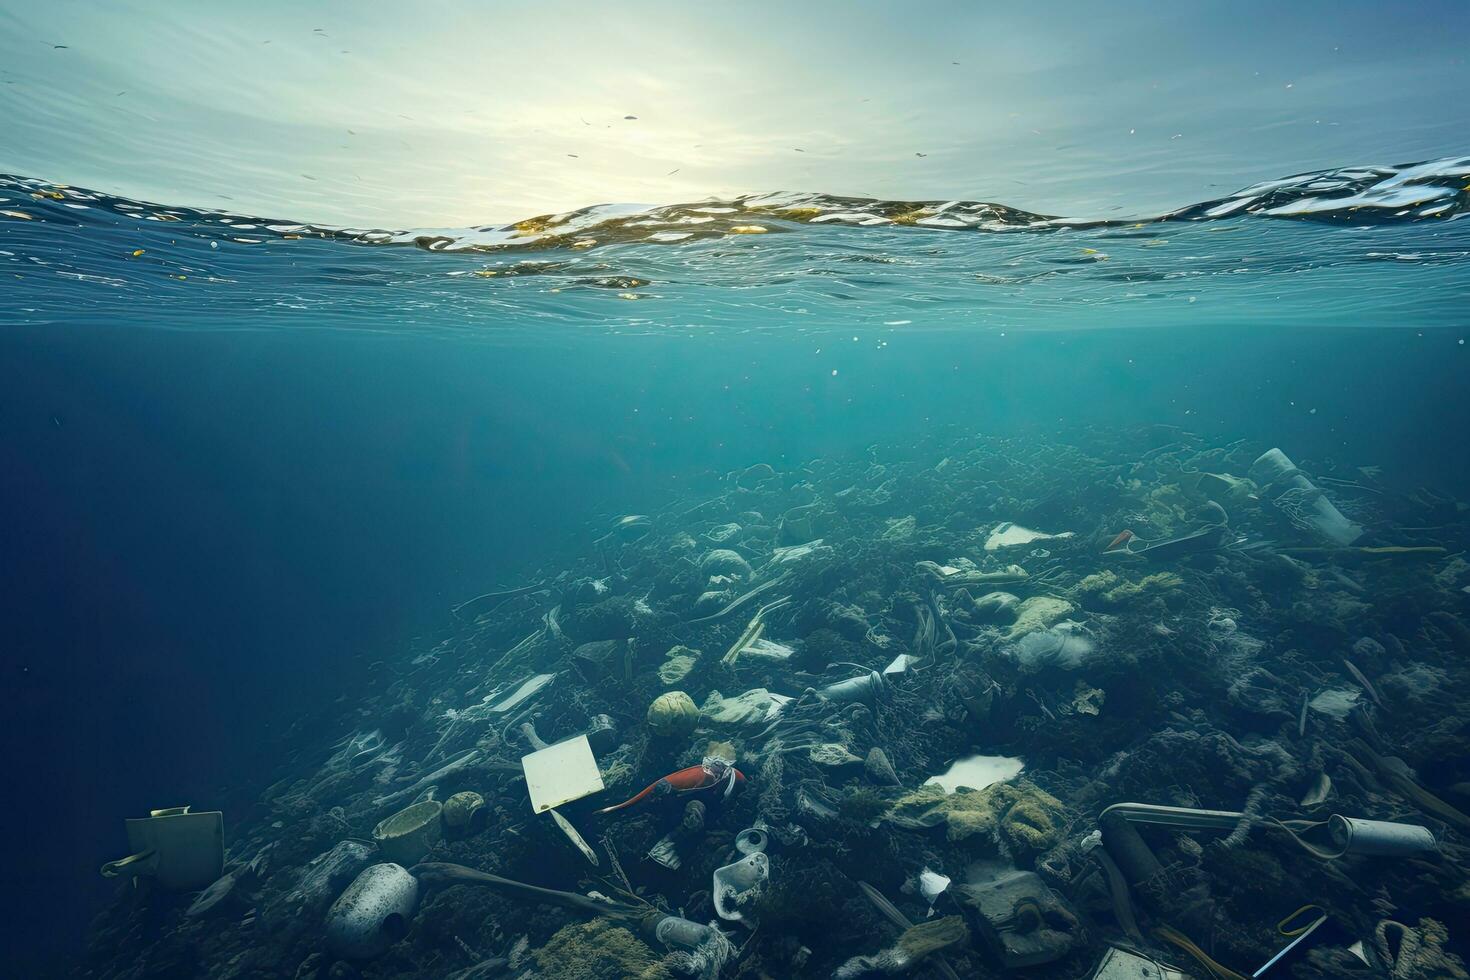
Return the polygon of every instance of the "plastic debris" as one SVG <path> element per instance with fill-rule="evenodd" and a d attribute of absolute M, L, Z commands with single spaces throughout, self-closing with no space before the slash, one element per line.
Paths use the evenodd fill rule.
<path fill-rule="evenodd" d="M 417 879 L 398 864 L 384 863 L 366 868 L 342 894 L 327 912 L 325 926 L 327 946 L 336 955 L 351 960 L 368 960 L 380 955 L 406 935 L 418 901 L 419 887 Z"/>
<path fill-rule="evenodd" d="M 106 878 L 153 878 L 164 888 L 185 891 L 208 887 L 221 877 L 224 862 L 223 815 L 220 811 L 192 812 L 189 806 L 150 811 L 150 817 L 126 820 L 125 827 L 132 854 L 103 866 L 100 873 Z"/>
<path fill-rule="evenodd" d="M 713 874 L 713 901 L 717 913 L 721 918 L 731 921 L 744 921 L 746 910 L 764 893 L 770 872 L 769 859 L 763 851 L 757 851 L 746 855 L 738 861 L 715 870 Z"/>
<path fill-rule="evenodd" d="M 442 836 L 441 814 L 444 806 L 439 802 L 430 800 L 415 804 L 380 821 L 373 831 L 373 838 L 383 856 L 393 862 L 411 867 L 423 859 Z"/>
<path fill-rule="evenodd" d="M 1457 918 L 1391 922 L 1389 909 L 1451 910 L 1466 789 L 1452 764 L 1470 632 L 1455 614 L 1466 579 L 1463 505 L 1434 490 L 1409 491 L 1326 462 L 1313 484 L 1401 545 L 1336 545 L 1317 528 L 1316 497 L 1244 475 L 1260 449 L 1166 431 L 1109 434 L 1082 448 L 973 434 L 945 441 L 939 466 L 922 444 L 733 472 L 708 493 L 594 529 L 597 546 L 558 569 L 539 565 L 530 585 L 484 593 L 452 609 L 447 631 L 366 672 L 364 692 L 329 708 L 332 734 L 285 759 L 221 866 L 167 913 L 187 927 L 136 932 L 131 904 L 110 911 L 108 941 L 138 964 L 161 962 L 186 941 L 202 975 L 249 969 L 308 980 L 340 977 L 411 932 L 375 969 L 474 980 L 510 972 L 647 977 L 933 975 L 952 979 L 1032 966 L 1105 980 L 1179 980 L 1173 961 L 1198 952 L 1282 974 L 1309 966 L 1322 977 L 1387 972 L 1389 962 L 1454 977 Z M 1286 896 L 1296 880 L 1324 905 L 1283 927 L 1263 894 Z M 349 918 L 335 902 L 354 888 L 399 914 Z M 391 858 L 418 890 L 411 901 L 376 880 Z M 1093 815 L 1099 792 L 1190 805 L 1122 804 Z M 465 896 L 477 884 L 509 898 L 487 906 Z M 890 903 L 858 875 L 903 886 Z M 380 849 L 353 838 L 378 822 Z M 1232 801 L 1229 811 L 1194 808 L 1194 799 Z M 329 945 L 311 949 L 326 922 Z"/>
<path fill-rule="evenodd" d="M 1003 522 L 991 530 L 984 543 L 984 551 L 995 551 L 1034 543 L 1039 541 L 1062 540 L 1074 537 L 1074 532 L 1049 533 L 1037 531 L 1009 522 Z"/>
<path fill-rule="evenodd" d="M 1253 461 L 1249 474 L 1261 488 L 1261 492 L 1297 527 L 1310 531 L 1334 545 L 1347 547 L 1362 536 L 1363 528 L 1347 520 L 1330 499 L 1305 476 L 1280 449 L 1272 448 Z"/>
<path fill-rule="evenodd" d="M 587 736 L 583 735 L 522 757 L 521 762 L 533 811 L 540 813 L 601 791 L 604 784 Z"/>

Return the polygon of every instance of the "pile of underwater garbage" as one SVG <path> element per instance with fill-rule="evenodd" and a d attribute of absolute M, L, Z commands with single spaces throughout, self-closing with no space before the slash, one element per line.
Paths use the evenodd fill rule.
<path fill-rule="evenodd" d="M 247 815 L 172 809 L 127 822 L 133 855 L 104 870 L 127 883 L 96 923 L 80 975 L 92 977 L 505 978 L 1100 977 L 1464 977 L 1470 931 L 1470 646 L 1467 506 L 1366 467 L 1294 459 L 1270 445 L 1216 444 L 1174 428 L 1089 434 L 1083 443 L 952 434 L 842 459 L 734 471 L 711 493 L 605 523 L 580 559 L 460 604 L 439 636 L 378 669 L 369 690 L 311 719 L 332 738 L 296 749 Z"/>

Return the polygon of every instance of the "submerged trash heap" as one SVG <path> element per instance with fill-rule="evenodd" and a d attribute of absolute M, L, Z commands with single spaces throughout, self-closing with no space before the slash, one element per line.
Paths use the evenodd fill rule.
<path fill-rule="evenodd" d="M 1470 917 L 1470 647 L 1467 507 L 1429 490 L 1398 488 L 1373 469 L 1296 463 L 1273 446 L 1213 445 L 1180 430 L 1090 436 L 1087 446 L 972 436 L 788 467 L 759 464 L 729 475 L 720 493 L 610 522 L 581 561 L 463 603 L 434 643 L 382 672 L 371 697 L 340 707 L 337 743 L 297 755 L 248 816 L 226 830 L 224 866 L 168 885 L 145 869 L 98 920 L 82 973 L 94 977 L 774 978 L 899 976 L 956 977 L 1464 977 Z M 168 828 L 143 821 L 138 839 L 168 865 Z"/>

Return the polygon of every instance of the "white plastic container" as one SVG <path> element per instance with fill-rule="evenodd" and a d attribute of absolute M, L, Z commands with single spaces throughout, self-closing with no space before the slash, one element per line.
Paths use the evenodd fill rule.
<path fill-rule="evenodd" d="M 1286 513 L 1295 525 L 1315 533 L 1328 542 L 1343 547 L 1350 545 L 1364 533 L 1362 527 L 1349 521 L 1338 509 L 1292 462 L 1279 448 L 1273 448 L 1260 456 L 1250 467 L 1250 476 L 1261 488 L 1261 494 Z"/>
<path fill-rule="evenodd" d="M 417 879 L 398 864 L 382 863 L 367 867 L 347 888 L 327 912 L 325 926 L 327 945 L 332 953 L 345 959 L 366 960 L 379 956 L 406 934 L 417 904 L 419 888 Z"/>
<path fill-rule="evenodd" d="M 759 897 L 763 892 L 769 877 L 769 859 L 763 851 L 754 851 L 738 861 L 720 868 L 713 873 L 713 903 L 718 915 L 725 920 L 740 921 L 744 919 L 741 908 Z"/>

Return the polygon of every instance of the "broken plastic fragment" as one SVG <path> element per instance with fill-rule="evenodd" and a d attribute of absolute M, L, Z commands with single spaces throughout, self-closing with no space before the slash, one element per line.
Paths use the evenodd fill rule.
<path fill-rule="evenodd" d="M 1009 522 L 1003 522 L 991 531 L 984 544 L 985 551 L 993 551 L 1028 544 L 1036 541 L 1066 539 L 1074 536 L 1074 532 L 1064 532 L 1053 534 L 1034 530 Z"/>
<path fill-rule="evenodd" d="M 596 854 L 572 824 L 556 810 L 552 809 L 548 811 L 556 824 L 574 845 L 578 847 L 591 864 L 598 867 L 599 861 Z"/>
<path fill-rule="evenodd" d="M 899 654 L 882 672 L 884 676 L 890 676 L 905 673 L 915 664 L 922 659 L 909 654 Z"/>
<path fill-rule="evenodd" d="M 762 852 L 757 851 L 747 855 L 739 861 L 718 869 L 713 874 L 713 900 L 718 915 L 722 918 L 733 921 L 743 921 L 742 907 L 753 902 L 763 893 L 769 877 L 769 858 Z"/>
<path fill-rule="evenodd" d="M 945 792 L 951 794 L 963 787 L 981 790 L 995 783 L 1012 779 L 1024 770 L 1024 762 L 1019 758 L 977 755 L 955 761 L 945 773 L 931 777 L 923 785 L 938 785 L 944 788 Z"/>
<path fill-rule="evenodd" d="M 932 916 L 934 903 L 938 898 L 951 885 L 951 878 L 926 868 L 920 874 L 918 880 L 920 893 L 930 907 L 928 914 Z"/>
<path fill-rule="evenodd" d="M 502 713 L 512 710 L 536 694 L 555 679 L 556 674 L 538 674 L 528 679 L 509 696 L 489 706 L 486 710 L 495 713 Z"/>

